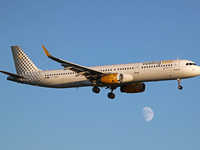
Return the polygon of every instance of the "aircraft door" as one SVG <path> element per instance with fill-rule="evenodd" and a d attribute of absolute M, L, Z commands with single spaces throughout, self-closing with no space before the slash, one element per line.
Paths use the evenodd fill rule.
<path fill-rule="evenodd" d="M 174 69 L 175 71 L 180 70 L 180 60 L 175 60 L 174 63 Z"/>
<path fill-rule="evenodd" d="M 134 72 L 135 74 L 139 74 L 139 66 L 135 66 L 134 68 Z"/>

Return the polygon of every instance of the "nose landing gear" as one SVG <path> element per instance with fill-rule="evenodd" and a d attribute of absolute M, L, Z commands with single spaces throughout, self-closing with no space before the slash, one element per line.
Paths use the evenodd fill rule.
<path fill-rule="evenodd" d="M 183 86 L 181 86 L 181 79 L 177 78 L 178 84 L 179 85 L 178 88 L 180 90 L 184 89 L 183 88 Z"/>

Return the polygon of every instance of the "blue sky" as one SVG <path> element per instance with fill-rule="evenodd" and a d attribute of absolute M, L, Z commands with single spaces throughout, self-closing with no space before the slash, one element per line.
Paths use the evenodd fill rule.
<path fill-rule="evenodd" d="M 113 101 L 107 98 L 108 90 L 102 89 L 99 95 L 93 94 L 91 87 L 75 89 L 50 89 L 23 85 L 7 81 L 5 75 L 0 74 L 0 149 L 7 150 L 41 150 L 45 149 L 52 150 L 58 149 L 83 150 L 119 150 L 123 149 L 130 150 L 134 149 L 141 150 L 148 149 L 152 150 L 159 149 L 165 150 L 174 149 L 199 149 L 200 129 L 199 89 L 200 77 L 183 80 L 181 85 L 185 88 L 181 91 L 177 90 L 177 81 L 167 81 L 146 83 L 146 92 L 138 94 L 126 94 L 120 93 L 119 89 L 115 90 L 116 97 Z M 62 0 L 52 1 L 43 0 L 37 1 L 27 1 L 2 0 L 0 7 L 0 42 L 1 57 L 0 62 L 0 70 L 15 72 L 10 46 L 19 45 L 40 69 L 58 69 L 62 68 L 59 64 L 48 59 L 43 52 L 41 45 L 45 45 L 52 54 L 60 58 L 85 66 L 93 66 L 100 65 L 174 59 L 178 58 L 191 60 L 200 65 L 200 42 L 200 2 L 196 0 L 188 1 L 184 0 L 162 1 L 155 0 L 149 1 L 145 0 L 137 1 L 129 0 L 87 1 L 66 1 Z M 142 107 L 149 107 L 153 109 L 155 115 L 152 121 L 148 122 L 144 121 L 142 114 Z"/>

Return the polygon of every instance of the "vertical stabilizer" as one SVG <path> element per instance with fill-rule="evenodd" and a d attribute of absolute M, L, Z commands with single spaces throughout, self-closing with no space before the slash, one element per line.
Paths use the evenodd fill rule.
<path fill-rule="evenodd" d="M 19 46 L 11 46 L 13 56 L 14 60 L 17 73 L 18 74 L 24 74 L 28 72 L 35 72 L 41 70 L 39 69 L 38 69 L 35 65 L 23 51 Z"/>

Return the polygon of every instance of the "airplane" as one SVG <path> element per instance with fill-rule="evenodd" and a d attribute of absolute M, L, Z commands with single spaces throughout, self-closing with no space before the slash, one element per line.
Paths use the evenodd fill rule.
<path fill-rule="evenodd" d="M 95 94 L 100 92 L 100 87 L 112 90 L 107 94 L 108 98 L 113 99 L 115 98 L 114 90 L 119 87 L 121 92 L 126 93 L 140 93 L 145 91 L 145 82 L 157 81 L 170 80 L 178 80 L 178 89 L 182 90 L 183 88 L 181 85 L 181 80 L 187 78 L 195 77 L 200 75 L 200 67 L 193 62 L 188 60 L 183 60 L 175 59 L 177 60 L 156 61 L 137 63 L 122 64 L 87 67 L 83 66 L 67 61 L 58 58 L 51 55 L 46 48 L 42 45 L 44 51 L 47 57 L 61 64 L 65 69 L 53 70 L 48 70 L 44 71 L 37 68 L 36 66 L 29 58 L 19 46 L 11 46 L 13 56 L 17 74 L 12 73 L 5 71 L 0 70 L 1 73 L 8 75 L 7 80 L 13 81 L 19 83 L 27 84 L 36 86 L 52 88 L 71 88 L 86 87 L 88 86 L 93 87 L 92 90 Z"/>

